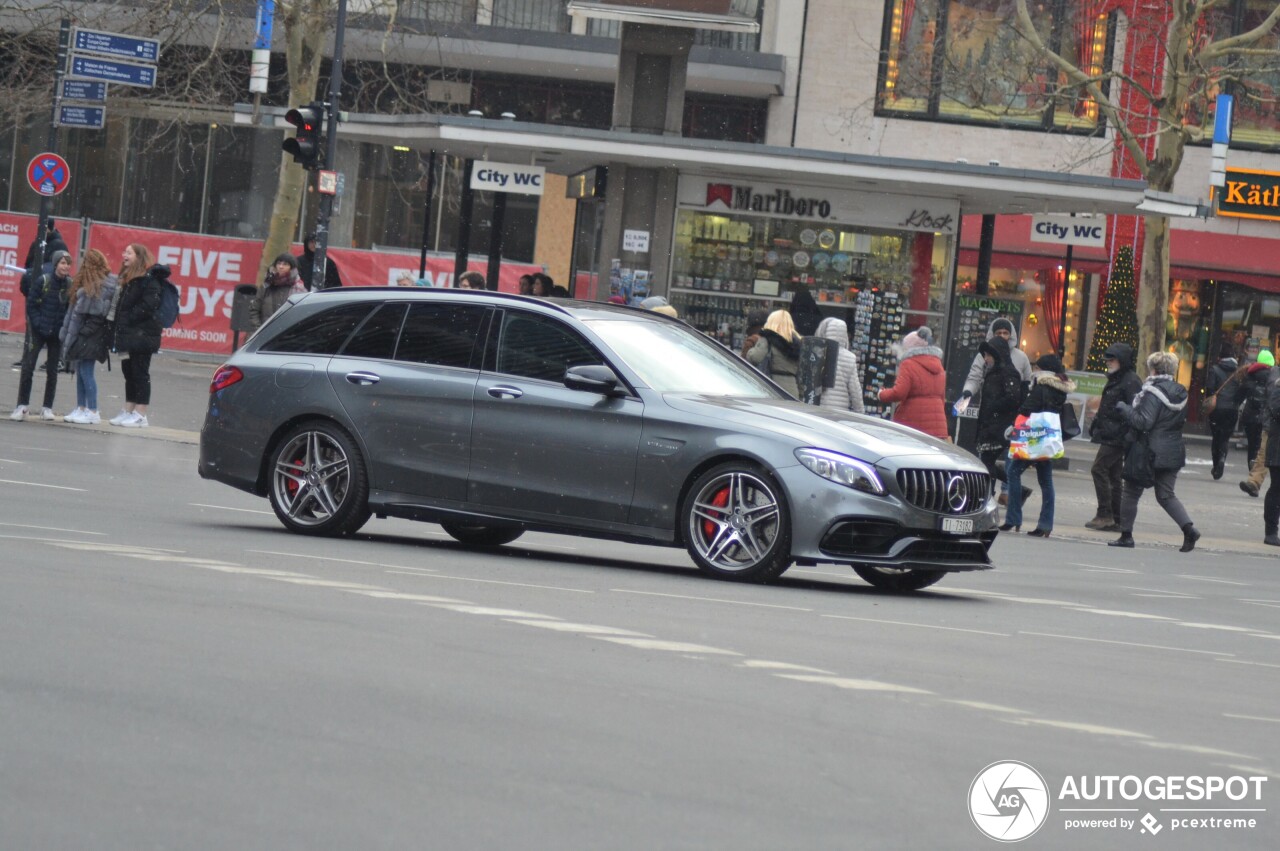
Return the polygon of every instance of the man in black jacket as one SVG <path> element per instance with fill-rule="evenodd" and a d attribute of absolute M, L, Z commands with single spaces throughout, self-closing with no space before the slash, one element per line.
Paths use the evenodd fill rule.
<path fill-rule="evenodd" d="M 54 251 L 61 251 L 70 253 L 64 238 L 57 229 L 55 219 L 49 218 L 46 224 L 45 244 L 42 257 L 40 251 L 41 238 L 37 236 L 30 244 L 25 264 L 26 272 L 22 278 L 21 289 L 24 294 L 30 286 L 41 274 L 51 273 L 54 269 L 50 263 Z M 31 342 L 29 328 L 24 340 L 24 352 Z M 21 370 L 22 360 L 20 359 L 11 365 L 13 370 Z"/>
<path fill-rule="evenodd" d="M 309 233 L 305 236 L 302 254 L 297 257 L 297 271 L 299 276 L 308 290 L 314 289 L 313 273 L 316 242 L 316 233 Z M 336 264 L 331 256 L 326 256 L 326 262 L 323 288 L 327 289 L 343 286 Z"/>
<path fill-rule="evenodd" d="M 1120 531 L 1119 521 L 1122 490 L 1122 474 L 1126 445 L 1126 434 L 1129 428 L 1127 420 L 1116 409 L 1118 402 L 1131 403 L 1141 388 L 1141 382 L 1134 370 L 1134 349 L 1126 343 L 1113 343 L 1104 353 L 1108 376 L 1091 429 L 1091 442 L 1100 444 L 1091 471 L 1095 487 L 1097 505 L 1096 516 L 1085 524 L 1086 528 L 1102 531 Z"/>

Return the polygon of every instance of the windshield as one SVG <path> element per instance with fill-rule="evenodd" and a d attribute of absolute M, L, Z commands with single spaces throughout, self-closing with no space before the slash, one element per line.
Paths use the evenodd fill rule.
<path fill-rule="evenodd" d="M 723 346 L 688 328 L 664 322 L 648 321 L 596 320 L 588 322 L 589 327 L 638 374 L 646 385 L 659 392 L 682 392 L 743 397 L 780 397 L 778 393 L 753 368 L 730 353 Z"/>

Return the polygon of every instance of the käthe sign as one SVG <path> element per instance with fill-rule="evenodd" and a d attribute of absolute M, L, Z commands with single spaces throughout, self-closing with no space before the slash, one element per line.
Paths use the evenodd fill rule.
<path fill-rule="evenodd" d="M 545 172 L 544 167 L 477 161 L 473 165 L 473 170 L 470 189 L 477 190 L 503 192 L 534 195 L 542 195 Z"/>
<path fill-rule="evenodd" d="M 1030 240 L 1038 243 L 1105 248 L 1106 240 L 1107 220 L 1106 216 L 1070 216 L 1047 214 L 1037 214 L 1032 217 Z"/>
<path fill-rule="evenodd" d="M 1218 201 L 1217 213 L 1221 216 L 1237 217 L 1280 221 L 1280 173 L 1254 170 L 1227 169 L 1225 184 L 1222 188 L 1215 188 L 1215 196 Z"/>

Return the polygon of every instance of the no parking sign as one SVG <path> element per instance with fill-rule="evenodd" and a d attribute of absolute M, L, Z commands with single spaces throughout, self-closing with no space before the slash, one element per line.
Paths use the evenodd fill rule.
<path fill-rule="evenodd" d="M 47 152 L 36 155 L 30 162 L 27 171 L 28 183 L 34 191 L 43 196 L 55 196 L 64 191 L 69 184 L 71 174 L 67 161 L 55 153 Z"/>

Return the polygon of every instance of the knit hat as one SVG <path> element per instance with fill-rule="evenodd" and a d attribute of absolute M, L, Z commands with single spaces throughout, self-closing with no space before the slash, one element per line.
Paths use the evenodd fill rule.
<path fill-rule="evenodd" d="M 292 268 L 296 268 L 296 258 L 292 255 L 288 253 L 282 253 L 275 258 L 273 265 L 283 262 L 288 264 Z"/>
<path fill-rule="evenodd" d="M 53 252 L 50 257 L 50 261 L 55 271 L 59 262 L 64 258 L 70 259 L 71 255 L 68 251 L 59 249 Z"/>
<path fill-rule="evenodd" d="M 1041 355 L 1036 361 L 1035 365 L 1038 369 L 1057 374 L 1061 374 L 1065 372 L 1064 366 L 1061 361 L 1055 354 L 1049 353 Z"/>
<path fill-rule="evenodd" d="M 1270 367 L 1275 365 L 1275 359 L 1273 354 L 1269 350 L 1263 349 L 1257 354 L 1257 363 Z"/>
<path fill-rule="evenodd" d="M 1225 343 L 1220 347 L 1219 358 L 1222 359 L 1235 358 L 1235 352 L 1233 347 L 1230 343 Z"/>
<path fill-rule="evenodd" d="M 1002 317 L 997 319 L 992 323 L 991 328 L 992 333 L 1003 330 L 1007 331 L 1011 334 L 1014 333 L 1014 327 L 1011 320 Z"/>
<path fill-rule="evenodd" d="M 930 330 L 927 326 L 923 326 L 913 332 L 906 335 L 902 341 L 902 350 L 907 351 L 917 348 L 930 346 L 932 343 L 932 334 Z"/>

